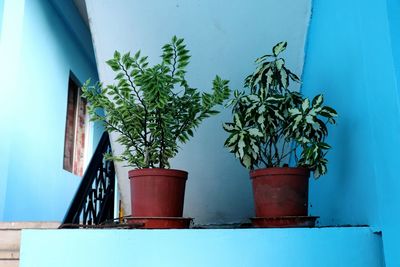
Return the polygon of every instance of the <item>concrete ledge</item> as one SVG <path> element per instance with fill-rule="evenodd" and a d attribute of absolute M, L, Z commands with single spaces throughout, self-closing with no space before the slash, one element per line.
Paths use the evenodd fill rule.
<path fill-rule="evenodd" d="M 19 261 L 17 260 L 1 260 L 0 262 L 0 266 L 3 267 L 18 267 L 19 265 Z"/>
<path fill-rule="evenodd" d="M 382 259 L 381 237 L 375 234 L 367 227 L 351 227 L 347 228 L 246 229 L 176 230 L 23 230 L 20 257 L 20 267 L 27 267 L 38 266 L 42 267 L 97 266 L 113 266 L 180 267 L 241 266 L 310 267 L 314 266 L 335 267 L 345 266 L 360 267 L 379 267 L 384 266 Z"/>
<path fill-rule="evenodd" d="M 21 233 L 20 230 L 0 230 L 0 250 L 7 250 L 11 251 L 12 250 L 17 250 L 18 252 L 20 245 L 20 237 Z"/>
<path fill-rule="evenodd" d="M 19 251 L 17 250 L 0 250 L 0 260 L 19 260 Z"/>
<path fill-rule="evenodd" d="M 55 229 L 59 227 L 60 226 L 60 222 L 45 222 L 35 221 L 33 222 L 26 221 L 22 222 L 0 222 L 0 230 L 12 230 L 31 229 Z"/>

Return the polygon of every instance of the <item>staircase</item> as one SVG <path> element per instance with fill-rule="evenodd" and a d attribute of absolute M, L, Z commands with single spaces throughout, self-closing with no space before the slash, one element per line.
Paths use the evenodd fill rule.
<path fill-rule="evenodd" d="M 19 264 L 20 238 L 22 228 L 23 229 L 56 229 L 61 224 L 57 222 L 0 222 L 0 267 L 17 267 Z"/>
<path fill-rule="evenodd" d="M 61 228 L 78 228 L 84 225 L 98 225 L 108 221 L 113 221 L 114 215 L 115 172 L 113 160 L 106 159 L 104 155 L 112 152 L 109 136 L 107 132 L 104 132 L 85 172 L 83 176 L 80 184 L 60 227 Z"/>

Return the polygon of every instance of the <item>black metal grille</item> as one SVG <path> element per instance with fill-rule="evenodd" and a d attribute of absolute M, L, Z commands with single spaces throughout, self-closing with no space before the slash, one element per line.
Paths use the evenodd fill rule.
<path fill-rule="evenodd" d="M 104 132 L 93 156 L 82 179 L 81 183 L 69 208 L 65 216 L 62 224 L 59 228 L 64 228 L 79 227 L 79 225 L 98 225 L 108 221 L 113 220 L 114 210 L 114 198 L 115 176 L 115 171 L 113 161 L 105 159 L 104 154 L 111 153 L 111 147 L 108 133 Z"/>

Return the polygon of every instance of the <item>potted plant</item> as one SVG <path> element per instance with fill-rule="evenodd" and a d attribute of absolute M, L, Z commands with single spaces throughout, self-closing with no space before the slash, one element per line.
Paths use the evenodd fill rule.
<path fill-rule="evenodd" d="M 284 59 L 279 56 L 286 48 L 287 42 L 281 42 L 273 47 L 272 54 L 262 56 L 255 61 L 257 65 L 256 71 L 245 79 L 244 85 L 245 89 L 240 91 L 234 91 L 234 97 L 229 103 L 232 107 L 233 121 L 224 124 L 224 129 L 230 134 L 224 144 L 240 161 L 242 165 L 250 170 L 254 196 L 256 217 L 261 220 L 252 222 L 257 224 L 261 221 L 262 226 L 298 225 L 302 218 L 308 216 L 308 178 L 311 171 L 316 179 L 327 172 L 327 160 L 326 155 L 330 147 L 325 141 L 328 132 L 326 124 L 335 124 L 336 112 L 333 108 L 323 105 L 324 99 L 321 94 L 314 97 L 311 101 L 300 93 L 288 90 L 291 81 L 299 83 L 300 79 L 286 67 Z"/>
<path fill-rule="evenodd" d="M 177 154 L 180 144 L 187 142 L 201 122 L 208 117 L 218 113 L 215 107 L 222 104 L 229 96 L 228 81 L 216 76 L 213 82 L 212 93 L 200 92 L 195 88 L 191 87 L 186 79 L 186 69 L 189 63 L 190 56 L 183 39 L 174 36 L 171 42 L 162 47 L 161 63 L 150 66 L 146 56 L 142 56 L 139 50 L 132 57 L 129 52 L 123 55 L 116 51 L 113 58 L 106 62 L 116 74 L 115 83 L 105 86 L 99 83 L 93 86 L 87 81 L 83 87 L 84 96 L 90 104 L 89 111 L 92 120 L 103 122 L 106 130 L 110 132 L 115 132 L 119 134 L 117 141 L 125 147 L 121 155 L 110 157 L 114 160 L 124 161 L 136 169 L 129 171 L 132 213 L 134 217 L 182 217 L 185 183 L 188 175 L 186 171 L 170 169 L 169 160 Z M 98 111 L 104 109 L 104 114 Z"/>

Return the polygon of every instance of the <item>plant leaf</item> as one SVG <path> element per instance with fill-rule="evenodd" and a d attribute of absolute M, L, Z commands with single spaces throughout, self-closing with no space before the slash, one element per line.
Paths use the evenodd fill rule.
<path fill-rule="evenodd" d="M 281 42 L 277 44 L 273 47 L 272 51 L 275 57 L 276 56 L 277 56 L 286 49 L 287 45 L 287 43 L 288 42 L 285 41 Z"/>

